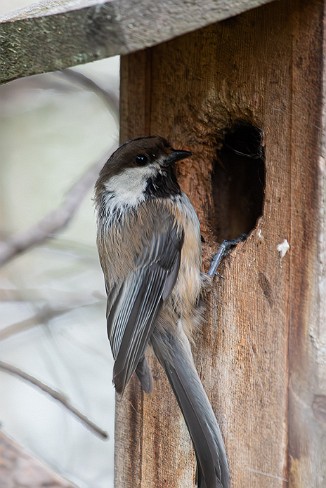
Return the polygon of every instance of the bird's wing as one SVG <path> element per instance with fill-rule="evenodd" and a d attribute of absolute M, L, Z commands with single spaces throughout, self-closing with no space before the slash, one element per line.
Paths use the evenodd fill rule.
<path fill-rule="evenodd" d="M 108 334 L 115 360 L 113 379 L 117 392 L 122 393 L 131 376 L 142 358 L 155 324 L 155 320 L 164 302 L 170 294 L 177 278 L 180 262 L 180 255 L 183 242 L 183 233 L 174 226 L 172 216 L 165 218 L 163 225 L 158 219 L 151 230 L 143 240 L 140 253 L 136 256 L 134 268 L 121 283 L 115 285 L 111 288 L 107 285 L 108 300 L 107 311 L 107 318 Z"/>

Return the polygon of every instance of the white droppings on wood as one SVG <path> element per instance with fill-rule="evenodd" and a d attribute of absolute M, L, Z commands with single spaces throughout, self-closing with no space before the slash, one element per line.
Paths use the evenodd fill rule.
<path fill-rule="evenodd" d="M 280 254 L 280 258 L 283 259 L 286 254 L 289 250 L 290 248 L 290 246 L 288 242 L 287 239 L 284 239 L 281 243 L 277 245 L 277 250 Z"/>

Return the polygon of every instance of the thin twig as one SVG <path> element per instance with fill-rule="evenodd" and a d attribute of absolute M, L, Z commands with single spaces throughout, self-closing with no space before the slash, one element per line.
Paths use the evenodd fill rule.
<path fill-rule="evenodd" d="M 37 325 L 43 324 L 56 317 L 63 315 L 68 312 L 75 308 L 75 306 L 65 306 L 55 309 L 51 307 L 45 307 L 37 313 L 31 317 L 20 321 L 10 325 L 0 330 L 0 341 L 7 339 L 13 335 L 20 333 Z"/>
<path fill-rule="evenodd" d="M 90 297 L 99 300 L 105 300 L 106 296 L 103 292 L 96 290 L 86 292 L 82 292 L 78 290 L 61 290 L 55 287 L 48 288 L 48 287 L 42 285 L 41 292 L 39 287 L 31 287 L 19 289 L 17 288 L 0 288 L 0 302 L 35 302 L 46 299 L 48 302 L 47 296 L 51 295 L 55 297 L 57 302 L 73 303 L 76 307 L 78 306 L 87 305 L 90 300 Z"/>
<path fill-rule="evenodd" d="M 108 435 L 106 431 L 103 430 L 90 420 L 76 408 L 72 406 L 66 396 L 55 390 L 50 387 L 39 380 L 20 369 L 14 366 L 0 360 L 0 369 L 5 372 L 13 375 L 35 386 L 39 389 L 51 396 L 53 399 L 57 401 L 80 420 L 87 428 L 98 436 L 103 439 L 108 439 Z"/>
<path fill-rule="evenodd" d="M 92 164 L 73 185 L 66 195 L 63 203 L 40 220 L 37 224 L 26 230 L 13 236 L 6 241 L 0 244 L 0 266 L 5 264 L 17 256 L 33 247 L 42 243 L 60 231 L 64 229 L 74 216 L 88 190 L 92 187 L 95 182 L 98 173 L 112 152 L 112 147 L 104 157 Z"/>
<path fill-rule="evenodd" d="M 97 304 L 103 301 L 102 298 L 95 300 L 91 301 L 81 298 L 80 300 L 76 300 L 68 305 L 63 304 L 55 307 L 53 306 L 46 306 L 41 309 L 34 315 L 26 319 L 16 322 L 5 327 L 0 330 L 0 341 L 7 339 L 14 335 L 25 331 L 38 325 L 44 324 L 55 318 L 70 312 L 78 308 L 92 306 Z"/>
<path fill-rule="evenodd" d="M 103 100 L 108 107 L 110 112 L 114 119 L 117 125 L 119 125 L 119 104 L 118 97 L 114 93 L 104 89 L 98 85 L 95 81 L 78 71 L 69 68 L 64 70 L 56 72 L 54 74 L 67 79 L 74 83 L 76 83 L 85 88 L 92 91 L 96 95 Z"/>

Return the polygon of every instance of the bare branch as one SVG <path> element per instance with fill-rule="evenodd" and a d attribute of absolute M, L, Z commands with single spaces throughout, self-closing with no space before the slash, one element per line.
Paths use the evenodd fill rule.
<path fill-rule="evenodd" d="M 35 326 L 41 324 L 66 313 L 76 307 L 74 306 L 69 306 L 59 308 L 45 307 L 37 313 L 31 317 L 20 321 L 10 325 L 0 330 L 0 341 L 8 338 L 18 333 L 22 332 Z"/>
<path fill-rule="evenodd" d="M 66 78 L 70 81 L 79 85 L 93 92 L 106 104 L 110 112 L 114 118 L 116 124 L 119 126 L 119 102 L 118 98 L 114 93 L 104 89 L 98 85 L 95 81 L 78 71 L 71 69 L 67 69 L 53 73 L 53 74 Z"/>
<path fill-rule="evenodd" d="M 7 288 L 1 288 L 0 291 L 0 300 L 2 303 L 7 302 L 23 302 L 27 300 L 22 296 L 22 294 L 15 289 Z"/>
<path fill-rule="evenodd" d="M 28 229 L 11 237 L 7 241 L 0 244 L 0 266 L 5 264 L 17 256 L 33 247 L 42 243 L 60 231 L 64 229 L 74 216 L 87 192 L 94 184 L 98 173 L 112 152 L 113 148 L 111 148 L 104 157 L 92 164 L 74 184 L 68 192 L 63 202 L 59 207 L 52 211 L 43 218 L 35 225 Z"/>
<path fill-rule="evenodd" d="M 89 301 L 91 297 L 96 301 L 106 300 L 106 295 L 102 292 L 98 290 L 94 290 L 90 292 L 83 292 L 75 289 L 69 290 L 61 290 L 56 287 L 51 286 L 51 289 L 43 285 L 41 291 L 39 287 L 19 288 L 0 288 L 0 302 L 36 302 L 42 300 L 50 294 L 54 295 L 57 303 L 69 303 L 72 308 L 94 303 Z M 54 308 L 52 304 L 50 308 Z"/>
<path fill-rule="evenodd" d="M 102 439 L 108 439 L 108 435 L 107 432 L 98 427 L 96 424 L 91 421 L 75 407 L 71 405 L 69 401 L 66 396 L 55 390 L 50 387 L 39 380 L 20 369 L 14 366 L 0 360 L 0 369 L 5 372 L 13 375 L 31 384 L 44 392 L 50 396 L 57 401 L 80 420 L 84 425 L 87 428 Z"/>
<path fill-rule="evenodd" d="M 81 297 L 80 300 L 76 300 L 73 302 L 70 301 L 67 305 L 63 304 L 55 306 L 46 306 L 41 309 L 31 317 L 14 323 L 7 326 L 0 330 L 0 341 L 7 339 L 14 335 L 25 331 L 38 325 L 41 325 L 55 318 L 65 314 L 77 308 L 90 306 L 98 304 L 102 301 L 101 296 L 99 299 L 90 301 Z"/>

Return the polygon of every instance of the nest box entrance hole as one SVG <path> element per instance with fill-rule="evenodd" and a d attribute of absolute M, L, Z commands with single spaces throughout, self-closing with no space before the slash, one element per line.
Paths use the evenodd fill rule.
<path fill-rule="evenodd" d="M 263 145 L 263 130 L 245 121 L 235 121 L 231 127 L 223 131 L 224 136 L 213 167 L 212 178 L 212 186 L 214 206 L 214 223 L 213 227 L 216 239 L 219 243 L 225 239 L 234 239 L 243 234 L 249 235 L 256 225 L 263 212 L 265 184 L 266 173 L 265 168 L 265 153 Z"/>

